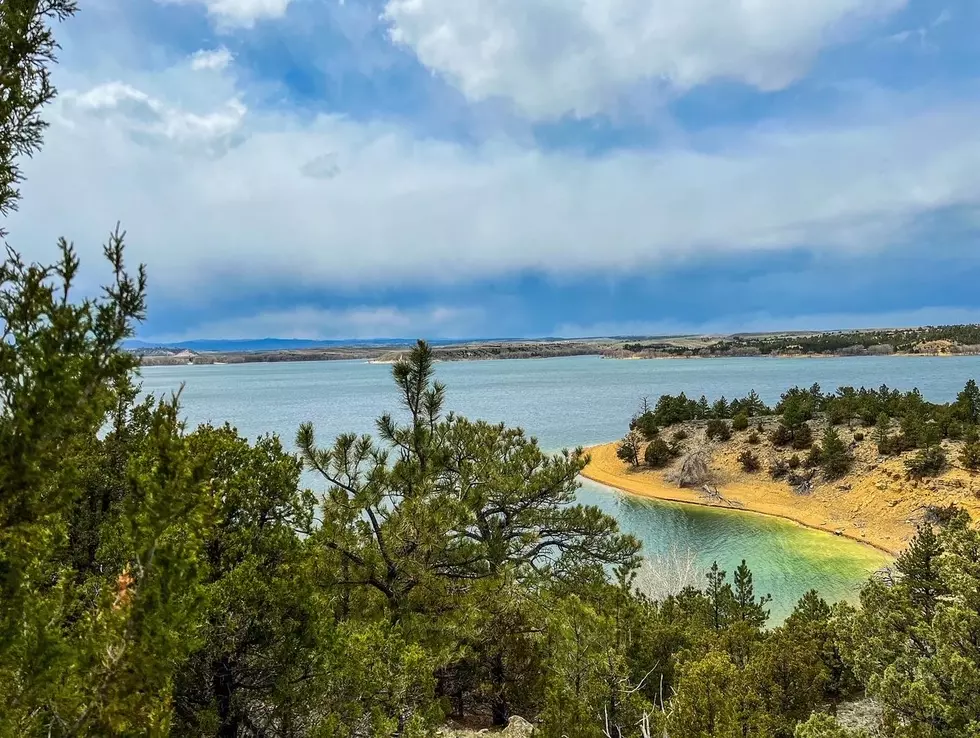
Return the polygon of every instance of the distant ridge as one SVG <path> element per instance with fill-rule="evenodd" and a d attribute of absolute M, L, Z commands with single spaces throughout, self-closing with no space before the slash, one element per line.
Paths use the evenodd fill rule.
<path fill-rule="evenodd" d="M 236 352 L 279 351 L 351 347 L 389 347 L 394 348 L 414 345 L 415 338 L 336 339 L 325 340 L 305 339 L 263 338 L 259 339 L 198 339 L 175 342 L 151 342 L 134 339 L 124 342 L 123 348 L 134 351 L 157 349 L 177 350 L 184 349 L 199 353 L 204 352 Z M 534 339 L 508 338 L 472 338 L 468 339 L 441 339 L 427 340 L 431 345 L 463 345 L 471 343 L 482 343 L 547 342 L 561 339 L 538 338 Z"/>

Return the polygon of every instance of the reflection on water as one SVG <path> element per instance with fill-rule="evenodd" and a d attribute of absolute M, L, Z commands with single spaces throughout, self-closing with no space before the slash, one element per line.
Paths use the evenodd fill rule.
<path fill-rule="evenodd" d="M 643 542 L 645 553 L 665 553 L 672 548 L 693 551 L 701 568 L 707 570 L 715 560 L 730 574 L 744 557 L 752 570 L 757 594 L 773 594 L 771 608 L 773 622 L 781 621 L 805 592 L 815 588 L 829 601 L 845 600 L 853 601 L 863 580 L 890 561 L 888 556 L 870 547 L 821 532 L 807 529 L 787 521 L 736 511 L 725 511 L 637 498 L 584 479 L 579 497 L 582 502 L 596 505 L 618 519 L 623 530 L 636 536 Z"/>

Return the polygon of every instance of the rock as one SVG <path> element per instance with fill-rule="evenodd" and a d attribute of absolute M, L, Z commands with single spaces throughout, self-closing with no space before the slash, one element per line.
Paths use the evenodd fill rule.
<path fill-rule="evenodd" d="M 517 715 L 511 717 L 505 730 L 500 733 L 501 736 L 506 736 L 509 738 L 529 738 L 533 735 L 534 729 L 531 723 Z"/>
<path fill-rule="evenodd" d="M 880 491 L 886 491 L 888 488 L 888 483 L 883 481 L 877 483 L 876 488 Z"/>
<path fill-rule="evenodd" d="M 839 536 L 843 536 L 844 532 L 844 530 L 842 529 L 836 529 L 834 532 L 835 535 Z"/>
<path fill-rule="evenodd" d="M 837 489 L 843 491 L 850 491 L 853 487 L 849 484 L 840 484 L 842 485 L 838 485 Z"/>

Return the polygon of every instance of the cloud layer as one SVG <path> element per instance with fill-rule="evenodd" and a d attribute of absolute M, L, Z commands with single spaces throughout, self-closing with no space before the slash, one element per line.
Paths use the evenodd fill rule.
<path fill-rule="evenodd" d="M 97 262 L 100 243 L 118 219 L 129 232 L 130 258 L 149 264 L 153 303 L 167 306 L 156 335 L 235 337 L 271 334 L 310 337 L 589 332 L 596 326 L 721 325 L 710 312 L 744 312 L 741 322 L 764 320 L 758 306 L 794 301 L 774 316 L 805 317 L 807 298 L 815 316 L 909 314 L 926 307 L 952 315 L 980 307 L 965 280 L 980 272 L 980 121 L 975 68 L 941 66 L 943 43 L 972 17 L 918 0 L 646 0 L 472 0 L 367 0 L 358 4 L 253 0 L 168 0 L 115 7 L 117 0 L 93 0 L 93 21 L 65 38 L 66 57 L 43 151 L 27 163 L 23 206 L 9 224 L 14 244 L 32 258 L 47 259 L 58 235 L 74 238 L 87 264 Z M 945 287 L 921 294 L 913 286 L 930 254 L 958 259 Z M 702 282 L 725 292 L 739 286 L 747 293 L 762 281 L 779 287 L 750 305 L 698 292 Z M 857 281 L 864 303 L 844 293 L 853 265 L 891 278 Z M 927 28 L 930 47 L 887 40 L 905 28 Z M 623 98 L 655 113 L 656 123 L 616 115 Z M 929 90 L 895 78 L 911 65 L 928 69 Z M 683 275 L 689 298 L 678 288 L 662 299 L 674 275 Z M 848 51 L 824 69 L 819 63 L 830 48 Z M 875 68 L 867 54 L 907 64 Z"/>
<path fill-rule="evenodd" d="M 949 208 L 976 208 L 980 203 L 980 107 L 961 103 L 896 117 L 850 121 L 830 126 L 725 131 L 724 145 L 707 150 L 695 141 L 656 150 L 616 150 L 599 157 L 491 141 L 475 146 L 415 137 L 399 126 L 323 115 L 306 122 L 248 110 L 234 97 L 208 110 L 188 110 L 119 81 L 65 93 L 45 151 L 29 164 L 29 188 L 48 197 L 28 197 L 16 223 L 33 241 L 50 242 L 65 230 L 90 244 L 119 218 L 132 230 L 134 255 L 147 261 L 167 289 L 197 288 L 230 274 L 251 274 L 285 283 L 323 281 L 354 287 L 465 280 L 530 271 L 564 277 L 645 268 L 696 256 L 805 248 L 816 253 L 863 253 L 905 242 L 920 219 Z M 66 204 L 56 225 L 42 216 L 51 197 Z M 72 193 L 86 192 L 75 205 Z"/>
<path fill-rule="evenodd" d="M 570 114 L 583 118 L 607 109 L 622 94 L 638 83 L 659 84 L 680 92 L 717 79 L 740 81 L 763 90 L 781 89 L 800 77 L 823 47 L 849 37 L 860 24 L 889 15 L 906 4 L 901 0 L 670 0 L 389 0 L 385 12 L 393 40 L 412 50 L 423 65 L 444 76 L 471 100 L 505 97 L 531 118 L 548 119 Z"/>

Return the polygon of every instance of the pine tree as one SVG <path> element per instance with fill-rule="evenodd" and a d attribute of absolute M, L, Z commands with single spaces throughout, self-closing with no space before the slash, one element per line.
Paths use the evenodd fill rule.
<path fill-rule="evenodd" d="M 962 420 L 967 423 L 974 425 L 980 424 L 980 388 L 975 380 L 971 379 L 967 383 L 963 391 L 957 396 L 956 405 L 956 409 Z"/>
<path fill-rule="evenodd" d="M 939 559 L 944 549 L 940 539 L 931 525 L 924 525 L 919 528 L 916 536 L 896 562 L 896 568 L 903 576 L 901 587 L 906 591 L 912 604 L 921 610 L 926 621 L 930 623 L 935 610 L 937 598 L 947 593 L 947 589 L 942 580 L 939 570 Z"/>
<path fill-rule="evenodd" d="M 823 472 L 827 479 L 831 480 L 840 478 L 849 472 L 852 460 L 849 450 L 834 427 L 829 426 L 824 433 L 821 444 L 820 463 Z"/>
<path fill-rule="evenodd" d="M 874 437 L 878 450 L 879 454 L 886 455 L 891 453 L 890 441 L 891 419 L 887 414 L 882 413 L 877 416 L 875 426 Z"/>
<path fill-rule="evenodd" d="M 764 606 L 773 600 L 770 594 L 757 599 L 754 593 L 753 576 L 744 558 L 734 572 L 734 586 L 733 591 L 737 618 L 755 628 L 763 628 L 769 617 L 769 612 Z"/>
<path fill-rule="evenodd" d="M 711 620 L 714 630 L 718 631 L 725 627 L 730 621 L 735 604 L 734 596 L 731 585 L 725 582 L 726 572 L 719 568 L 716 560 L 706 575 L 708 586 L 705 593 L 710 604 Z"/>

